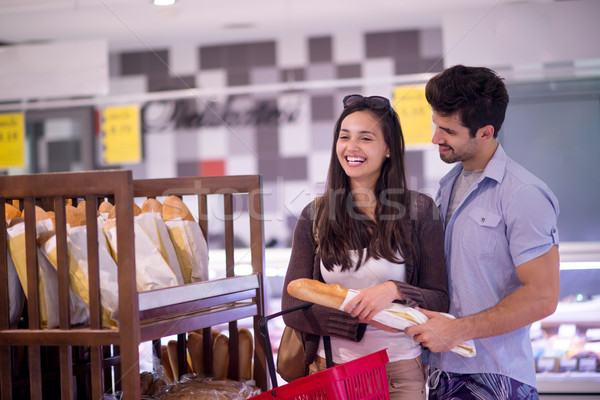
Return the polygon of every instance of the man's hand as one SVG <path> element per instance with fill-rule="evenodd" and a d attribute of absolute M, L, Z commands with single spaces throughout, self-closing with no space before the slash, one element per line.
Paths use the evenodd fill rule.
<path fill-rule="evenodd" d="M 428 321 L 424 323 L 406 328 L 403 332 L 407 335 L 413 335 L 414 341 L 420 343 L 425 347 L 434 352 L 443 352 L 451 350 L 466 339 L 463 336 L 464 333 L 461 327 L 461 320 L 449 318 L 441 313 L 418 308 L 418 310 L 428 317 Z"/>
<path fill-rule="evenodd" d="M 367 323 L 372 324 L 372 318 L 378 313 L 384 309 L 396 299 L 401 299 L 401 295 L 399 292 L 395 283 L 390 281 L 367 288 L 360 289 L 358 294 L 347 303 L 344 309 L 345 311 L 350 313 L 353 317 L 357 317 Z"/>

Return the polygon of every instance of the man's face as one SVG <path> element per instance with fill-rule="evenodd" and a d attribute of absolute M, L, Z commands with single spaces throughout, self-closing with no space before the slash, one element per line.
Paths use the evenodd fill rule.
<path fill-rule="evenodd" d="M 471 137 L 468 128 L 461 124 L 459 116 L 455 115 L 444 117 L 434 111 L 433 114 L 433 121 L 435 125 L 435 131 L 432 139 L 432 143 L 437 145 L 441 160 L 447 163 L 463 162 L 466 169 L 470 161 L 474 160 L 479 148 L 477 137 Z"/>

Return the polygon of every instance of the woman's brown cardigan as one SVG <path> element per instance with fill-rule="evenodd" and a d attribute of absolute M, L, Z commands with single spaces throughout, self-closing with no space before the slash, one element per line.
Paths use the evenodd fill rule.
<path fill-rule="evenodd" d="M 446 271 L 444 255 L 444 240 L 443 225 L 440 219 L 436 205 L 430 197 L 424 194 L 410 191 L 411 210 L 402 220 L 415 248 L 414 259 L 406 262 L 406 282 L 395 282 L 405 298 L 408 306 L 418 306 L 425 309 L 443 312 L 447 312 L 449 304 Z M 283 315 L 286 325 L 299 330 L 304 334 L 307 363 L 312 363 L 317 353 L 320 336 L 329 335 L 343 338 L 354 341 L 360 341 L 366 329 L 366 324 L 359 324 L 357 318 L 351 317 L 348 313 L 317 305 L 308 308 Z M 313 231 L 314 201 L 306 206 L 302 212 L 294 232 L 291 255 L 282 295 L 282 311 L 305 302 L 290 296 L 285 288 L 290 281 L 301 278 L 309 278 L 323 281 L 320 272 L 320 258 L 317 251 Z"/>

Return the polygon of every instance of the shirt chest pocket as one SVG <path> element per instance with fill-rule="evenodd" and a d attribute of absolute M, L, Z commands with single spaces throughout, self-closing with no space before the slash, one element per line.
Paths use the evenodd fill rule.
<path fill-rule="evenodd" d="M 464 246 L 474 251 L 478 254 L 490 254 L 494 253 L 500 232 L 501 226 L 500 222 L 502 217 L 488 210 L 476 207 L 470 211 L 466 220 L 462 236 L 462 242 Z"/>

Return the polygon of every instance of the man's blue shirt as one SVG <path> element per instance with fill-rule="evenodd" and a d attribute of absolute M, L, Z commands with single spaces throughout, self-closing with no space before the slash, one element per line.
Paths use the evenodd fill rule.
<path fill-rule="evenodd" d="M 558 241 L 557 219 L 559 212 L 558 201 L 547 185 L 507 156 L 499 144 L 495 153 L 481 176 L 466 192 L 463 199 L 448 222 L 445 239 L 446 262 L 449 282 L 450 313 L 458 317 L 471 315 L 493 307 L 501 300 L 521 286 L 515 268 L 548 252 Z M 536 386 L 534 363 L 528 325 L 507 334 L 475 340 L 477 355 L 472 358 L 465 358 L 451 352 L 429 354 L 429 362 L 436 368 L 455 373 L 495 373 L 505 375 L 530 385 Z M 440 180 L 440 188 L 436 197 L 442 220 L 445 220 L 453 184 L 462 170 L 461 163 Z"/>

